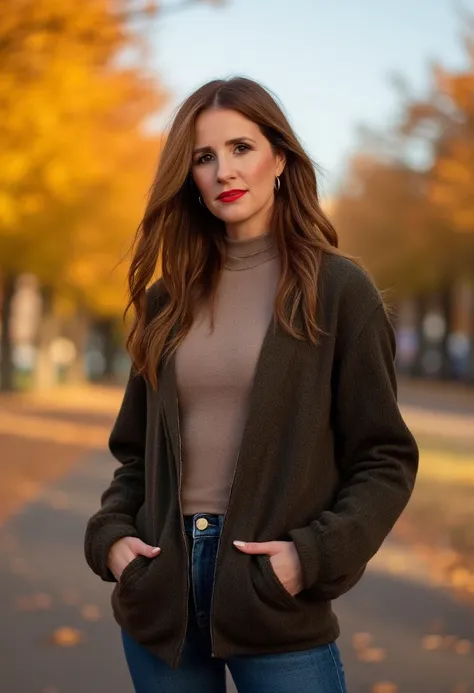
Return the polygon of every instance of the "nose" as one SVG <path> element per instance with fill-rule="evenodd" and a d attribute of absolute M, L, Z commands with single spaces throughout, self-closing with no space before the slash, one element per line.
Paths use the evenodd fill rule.
<path fill-rule="evenodd" d="M 218 159 L 217 174 L 217 179 L 219 183 L 225 183 L 235 178 L 235 173 L 233 168 L 231 159 L 227 157 L 221 157 Z"/>

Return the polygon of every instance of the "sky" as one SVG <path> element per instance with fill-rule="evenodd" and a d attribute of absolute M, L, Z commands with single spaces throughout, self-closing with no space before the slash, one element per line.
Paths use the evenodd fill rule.
<path fill-rule="evenodd" d="M 324 171 L 320 181 L 323 194 L 330 195 L 343 174 L 348 158 L 358 147 L 357 127 L 367 125 L 383 130 L 396 120 L 399 109 L 399 96 L 389 80 L 392 74 L 400 74 L 406 79 L 415 93 L 422 95 L 430 85 L 430 65 L 435 61 L 449 68 L 462 68 L 466 59 L 461 40 L 462 22 L 459 8 L 474 12 L 474 0 L 423 0 L 227 0 L 225 7 L 213 7 L 202 2 L 193 8 L 163 16 L 151 31 L 153 68 L 170 93 L 170 99 L 160 118 L 160 124 L 166 125 L 177 106 L 186 96 L 203 83 L 215 78 L 242 75 L 258 80 L 278 96 L 292 125 L 310 155 Z M 163 0 L 162 4 L 171 7 L 180 0 Z"/>

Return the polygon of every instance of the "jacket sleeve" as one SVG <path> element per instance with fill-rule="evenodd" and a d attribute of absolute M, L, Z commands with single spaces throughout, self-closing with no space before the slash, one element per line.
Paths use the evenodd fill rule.
<path fill-rule="evenodd" d="M 115 471 L 110 486 L 102 493 L 100 510 L 91 517 L 87 524 L 84 542 L 85 557 L 91 569 L 105 581 L 116 582 L 115 578 L 107 565 L 109 551 L 114 542 L 126 536 L 139 536 L 135 523 L 136 516 L 145 499 L 145 448 L 147 421 L 147 387 L 145 378 L 132 367 L 129 376 L 121 406 L 109 439 L 109 449 L 113 456 L 121 464 Z M 146 323 L 159 314 L 167 299 L 163 280 L 159 278 L 146 292 Z"/>
<path fill-rule="evenodd" d="M 132 367 L 129 377 L 121 407 L 109 439 L 109 448 L 113 456 L 121 463 L 114 473 L 112 481 L 101 497 L 101 509 L 89 519 L 86 530 L 84 547 L 87 562 L 93 571 L 105 581 L 116 581 L 107 564 L 109 549 L 115 541 L 126 536 L 139 536 L 134 523 L 135 517 L 144 500 L 144 452 L 146 429 L 146 384 L 142 376 L 136 374 Z"/>
<path fill-rule="evenodd" d="M 375 554 L 403 511 L 412 493 L 418 467 L 418 450 L 415 440 L 402 419 L 397 402 L 397 389 L 394 363 L 395 355 L 395 336 L 383 305 L 379 302 L 355 337 L 348 341 L 336 370 L 333 382 L 333 422 L 336 458 L 340 469 L 341 481 L 333 506 L 322 513 L 308 525 L 291 531 L 290 535 L 296 546 L 302 565 L 304 587 L 325 598 L 334 599 L 353 587 L 362 575 L 368 562 Z"/>

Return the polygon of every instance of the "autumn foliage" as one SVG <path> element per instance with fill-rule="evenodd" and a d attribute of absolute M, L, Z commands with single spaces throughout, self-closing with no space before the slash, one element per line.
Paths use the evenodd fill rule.
<path fill-rule="evenodd" d="M 142 211 L 148 186 L 159 154 L 159 137 L 150 127 L 151 119 L 164 102 L 165 93 L 147 70 L 146 46 L 141 39 L 138 22 L 149 21 L 148 6 L 126 0 L 84 0 L 80 7 L 72 0 L 4 0 L 0 17 L 0 274 L 3 288 L 2 371 L 4 381 L 8 372 L 8 304 L 15 278 L 25 272 L 34 274 L 52 299 L 48 307 L 56 310 L 57 299 L 63 308 L 72 312 L 79 306 L 91 315 L 118 316 L 124 307 L 126 265 L 122 263 Z"/>
<path fill-rule="evenodd" d="M 0 272 L 7 273 L 33 272 L 43 281 L 79 293 L 94 306 L 106 310 L 117 310 L 120 296 L 113 300 L 111 269 L 139 216 L 151 170 L 158 155 L 157 143 L 144 129 L 147 120 L 161 104 L 164 97 L 158 85 L 138 66 L 141 47 L 131 28 L 128 2 L 84 1 L 80 8 L 71 0 L 52 3 L 48 0 L 6 0 L 0 19 L 0 101 L 2 112 L 0 125 Z M 127 49 L 132 57 L 120 60 Z"/>
<path fill-rule="evenodd" d="M 350 161 L 347 175 L 334 204 L 333 215 L 341 233 L 343 245 L 354 254 L 362 256 L 382 286 L 390 288 L 399 296 L 442 289 L 461 277 L 474 281 L 474 53 L 468 39 L 466 47 L 468 67 L 460 72 L 450 72 L 438 66 L 433 69 L 431 90 L 425 99 L 408 99 L 402 110 L 396 130 L 386 133 L 379 146 L 368 147 Z M 415 147 L 424 152 L 424 157 L 412 157 Z"/>

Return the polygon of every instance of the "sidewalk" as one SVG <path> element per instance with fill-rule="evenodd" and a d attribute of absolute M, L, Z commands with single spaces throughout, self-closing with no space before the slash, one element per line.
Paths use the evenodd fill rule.
<path fill-rule="evenodd" d="M 398 380 L 399 402 L 403 405 L 453 414 L 468 415 L 474 417 L 474 385 L 416 379 L 409 379 L 400 376 Z M 62 385 L 45 391 L 26 393 L 16 393 L 12 395 L 0 394 L 0 411 L 2 399 L 16 400 L 20 403 L 35 403 L 39 405 L 58 407 L 71 404 L 76 408 L 107 412 L 115 411 L 121 400 L 124 389 L 124 385 L 112 385 L 85 383 L 81 385 Z"/>
<path fill-rule="evenodd" d="M 96 508 L 100 493 L 109 479 L 110 469 L 105 454 L 88 452 L 79 459 L 73 469 L 54 484 L 47 486 L 37 498 L 0 529 L 0 606 L 3 627 L 0 633 L 0 669 L 2 673 L 1 693 L 131 693 L 132 688 L 120 644 L 119 631 L 111 615 L 110 602 L 111 585 L 100 581 L 88 568 L 83 557 L 83 534 L 86 521 Z M 474 692 L 470 685 L 474 679 L 474 662 L 471 655 L 474 636 L 472 614 L 445 590 L 433 586 L 426 571 L 411 548 L 387 543 L 356 588 L 334 604 L 341 624 L 340 646 L 347 674 L 349 693 L 421 693 Z M 228 693 L 235 693 L 235 688 L 229 684 Z"/>
<path fill-rule="evenodd" d="M 461 383 L 433 381 L 418 379 L 407 379 L 400 376 L 398 380 L 399 390 L 399 399 L 402 404 L 438 411 L 449 412 L 453 414 L 466 414 L 474 417 L 474 385 L 466 385 Z"/>
<path fill-rule="evenodd" d="M 119 634 L 110 614 L 110 585 L 102 583 L 87 568 L 83 559 L 82 539 L 86 520 L 97 508 L 100 494 L 110 480 L 114 463 L 105 446 L 122 398 L 123 387 L 89 385 L 26 395 L 0 396 L 0 438 L 5 476 L 0 492 L 0 605 L 4 626 L 0 635 L 1 692 L 10 693 L 95 693 L 112 690 L 116 693 L 132 693 L 120 647 Z M 473 626 L 472 613 L 464 601 L 458 601 L 441 567 L 427 562 L 422 544 L 403 541 L 394 533 L 372 562 L 362 583 L 334 604 L 342 625 L 341 643 L 351 693 L 416 693 L 429 687 L 430 693 L 474 693 Z M 439 523 L 444 533 L 449 525 L 448 509 L 458 514 L 462 511 L 458 486 L 468 498 L 474 483 L 474 454 L 436 453 L 436 442 L 462 439 L 464 447 L 474 451 L 474 414 L 467 398 L 455 408 L 457 394 L 446 395 L 454 399 L 444 412 L 438 405 L 443 397 L 434 388 L 402 385 L 402 412 L 415 434 L 435 444 L 432 450 L 424 445 L 419 488 L 422 516 L 414 515 L 416 527 L 426 521 L 423 480 L 432 497 L 434 486 L 442 495 L 428 527 Z M 454 575 L 458 583 L 462 575 L 459 571 Z"/>

